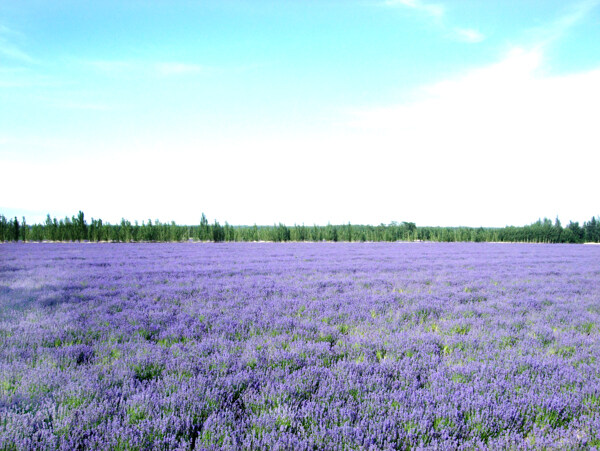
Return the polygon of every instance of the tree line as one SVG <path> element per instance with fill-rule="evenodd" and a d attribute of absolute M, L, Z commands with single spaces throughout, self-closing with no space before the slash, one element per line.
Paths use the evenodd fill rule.
<path fill-rule="evenodd" d="M 179 225 L 174 222 L 166 223 L 151 220 L 133 223 L 123 218 L 119 224 L 111 224 L 100 219 L 93 219 L 88 223 L 83 212 L 79 211 L 78 215 L 58 220 L 47 215 L 45 223 L 29 225 L 24 217 L 20 221 L 16 218 L 8 219 L 0 213 L 0 241 L 44 241 L 137 242 L 178 242 L 194 240 L 219 242 L 236 241 L 271 241 L 275 242 L 298 241 L 362 242 L 376 241 L 499 242 L 565 243 L 600 242 L 600 217 L 594 217 L 581 225 L 577 222 L 571 222 L 564 228 L 558 218 L 554 222 L 546 218 L 524 226 L 509 226 L 501 228 L 445 227 L 418 227 L 412 222 L 381 224 L 377 226 L 348 224 L 319 226 L 294 225 L 288 226 L 280 223 L 272 226 L 234 226 L 227 223 L 221 224 L 216 220 L 211 225 L 203 213 L 198 225 Z"/>

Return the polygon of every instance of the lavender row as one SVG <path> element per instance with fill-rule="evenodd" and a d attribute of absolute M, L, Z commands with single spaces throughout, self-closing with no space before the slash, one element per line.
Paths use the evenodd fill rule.
<path fill-rule="evenodd" d="M 252 448 L 292 449 L 519 448 L 575 448 L 600 446 L 600 246 L 465 243 L 367 243 L 87 244 L 5 244 L 0 247 L 0 449 L 229 449 Z"/>

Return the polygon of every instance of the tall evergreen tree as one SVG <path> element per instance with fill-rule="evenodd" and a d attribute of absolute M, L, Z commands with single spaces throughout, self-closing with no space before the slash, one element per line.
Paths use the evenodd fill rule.
<path fill-rule="evenodd" d="M 25 242 L 27 241 L 28 237 L 28 228 L 25 217 L 23 215 L 22 220 L 22 224 L 20 229 L 20 233 L 22 241 Z"/>
<path fill-rule="evenodd" d="M 85 221 L 84 213 L 80 210 L 78 213 L 77 218 L 74 218 L 73 222 L 74 224 L 74 237 L 79 241 L 83 240 L 87 240 L 88 236 L 87 235 L 87 225 Z"/>
<path fill-rule="evenodd" d="M 8 222 L 5 216 L 4 215 L 0 215 L 0 242 L 3 242 L 9 240 L 8 235 L 9 229 Z"/>
<path fill-rule="evenodd" d="M 225 237 L 225 233 L 223 228 L 215 219 L 215 221 L 212 227 L 212 238 L 214 242 L 220 242 L 224 241 Z"/>
<path fill-rule="evenodd" d="M 202 213 L 200 222 L 200 226 L 198 232 L 198 239 L 202 241 L 207 241 L 212 239 L 210 228 L 208 221 L 204 213 Z"/>
<path fill-rule="evenodd" d="M 18 240 L 19 242 L 20 232 L 20 226 L 17 217 L 15 216 L 13 223 L 13 241 L 17 242 Z"/>

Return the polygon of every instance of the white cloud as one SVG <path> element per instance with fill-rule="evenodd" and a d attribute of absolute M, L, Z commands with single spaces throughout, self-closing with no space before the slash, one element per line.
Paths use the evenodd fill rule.
<path fill-rule="evenodd" d="M 202 65 L 170 61 L 164 62 L 127 61 L 103 60 L 94 60 L 92 61 L 85 61 L 84 64 L 107 75 L 122 78 L 128 78 L 130 77 L 137 78 L 141 76 L 146 77 L 171 77 L 195 75 L 207 72 L 211 69 Z"/>
<path fill-rule="evenodd" d="M 429 3 L 418 0 L 385 0 L 383 5 L 391 7 L 406 7 L 423 13 L 435 19 L 439 27 L 445 31 L 448 38 L 467 43 L 479 43 L 485 39 L 485 35 L 479 30 L 463 27 L 453 26 L 448 23 L 445 5 L 438 3 Z M 583 19 L 594 9 L 600 4 L 600 0 L 584 0 L 571 7 L 568 12 L 554 21 L 529 31 L 538 46 L 545 46 L 561 38 L 566 32 Z"/>
<path fill-rule="evenodd" d="M 578 3 L 567 13 L 554 21 L 539 27 L 529 30 L 537 46 L 546 46 L 556 41 L 561 38 L 572 28 L 591 13 L 590 12 L 600 4 L 600 0 L 586 0 Z"/>
<path fill-rule="evenodd" d="M 164 63 L 158 63 L 154 65 L 154 69 L 159 75 L 166 76 L 189 75 L 198 74 L 206 71 L 207 69 L 203 66 L 195 64 L 189 64 L 174 62 L 168 62 Z"/>
<path fill-rule="evenodd" d="M 397 6 L 406 7 L 424 13 L 435 20 L 439 28 L 445 31 L 446 37 L 458 41 L 468 43 L 478 43 L 484 40 L 485 36 L 479 31 L 471 28 L 451 27 L 446 23 L 445 16 L 445 8 L 442 4 L 426 3 L 416 0 L 387 0 L 383 5 L 390 6 Z"/>
<path fill-rule="evenodd" d="M 440 4 L 426 3 L 422 2 L 418 0 L 388 0 L 383 3 L 388 6 L 403 6 L 411 8 L 428 14 L 436 18 L 441 18 L 444 14 L 445 10 L 444 6 Z"/>
<path fill-rule="evenodd" d="M 593 198 L 595 173 L 600 164 L 600 136 L 597 132 L 597 107 L 600 103 L 600 69 L 561 76 L 546 76 L 542 75 L 543 55 L 540 51 L 515 48 L 497 63 L 468 72 L 461 77 L 445 81 L 423 88 L 416 102 L 389 107 L 355 112 L 354 126 L 386 143 L 387 149 L 396 149 L 395 155 L 388 157 L 390 161 L 406 161 L 428 181 L 419 191 L 423 199 L 435 199 L 435 190 L 444 202 L 434 204 L 442 211 L 448 209 L 446 217 L 459 217 L 472 223 L 476 217 L 492 219 L 494 210 L 498 211 L 498 220 L 516 216 L 526 222 L 540 216 L 560 214 L 565 219 L 584 220 L 599 212 L 590 210 L 598 202 Z M 472 212 L 465 206 L 464 196 L 473 200 Z"/>
<path fill-rule="evenodd" d="M 452 36 L 456 39 L 463 42 L 472 43 L 478 43 L 484 40 L 485 36 L 477 30 L 468 28 L 454 28 L 453 31 Z"/>
<path fill-rule="evenodd" d="M 59 157 L 54 148 L 48 148 L 46 161 L 27 161 L 15 154 L 0 161 L 6 186 L 21 186 L 9 199 L 13 206 L 52 212 L 84 210 L 87 215 L 117 221 L 123 216 L 132 219 L 158 218 L 196 224 L 202 210 L 212 219 L 238 224 L 307 223 L 377 223 L 398 220 L 414 221 L 419 225 L 446 225 L 497 226 L 528 223 L 540 217 L 560 215 L 561 219 L 583 221 L 598 213 L 596 168 L 600 167 L 600 136 L 597 132 L 597 107 L 600 103 L 600 69 L 558 76 L 547 75 L 543 44 L 526 47 L 516 47 L 491 64 L 419 89 L 412 102 L 351 112 L 351 121 L 321 134 L 296 134 L 282 130 L 280 138 L 240 134 L 234 124 L 227 124 L 227 132 L 211 140 L 194 132 L 194 127 L 178 128 L 189 135 L 152 133 L 158 124 L 148 123 L 148 131 L 109 145 L 106 141 L 90 142 L 79 158 Z M 171 76 L 202 72 L 202 68 L 178 63 L 99 61 L 92 63 L 95 68 L 121 77 L 129 73 Z M 133 204 L 122 192 L 138 192 L 143 191 Z M 57 147 L 78 148 L 83 146 L 57 143 Z M 17 148 L 16 144 L 5 142 L 3 148 Z M 86 190 L 73 190 L 72 186 L 85 186 Z M 405 6 L 420 4 L 406 0 Z"/>
<path fill-rule="evenodd" d="M 0 88 L 9 88 L 29 86 L 30 84 L 29 80 L 26 80 L 24 76 L 28 75 L 28 71 L 22 68 L 4 68 L 0 67 Z"/>
<path fill-rule="evenodd" d="M 130 62 L 124 61 L 95 60 L 94 60 L 92 61 L 85 61 L 85 65 L 86 65 L 99 71 L 111 75 L 115 75 L 119 74 L 132 72 L 136 67 L 136 65 Z"/>
<path fill-rule="evenodd" d="M 32 63 L 36 61 L 28 54 L 24 51 L 18 47 L 8 42 L 0 37 L 0 54 L 9 59 L 15 60 L 21 62 Z"/>
<path fill-rule="evenodd" d="M 466 72 L 461 76 L 421 88 L 412 103 L 353 112 L 351 123 L 320 134 L 295 134 L 283 131 L 280 137 L 238 134 L 233 126 L 227 136 L 208 138 L 188 130 L 188 135 L 153 137 L 149 126 L 149 133 L 108 147 L 105 142 L 89 143 L 85 154 L 78 157 L 50 158 L 45 161 L 24 161 L 16 155 L 2 162 L 5 184 L 22 186 L 5 207 L 26 207 L 51 212 L 84 209 L 87 215 L 109 220 L 158 218 L 183 223 L 197 223 L 202 210 L 212 219 L 238 224 L 307 223 L 377 223 L 398 220 L 414 221 L 419 225 L 448 225 L 495 226 L 530 223 L 539 217 L 560 215 L 562 220 L 584 221 L 597 214 L 597 169 L 600 165 L 600 136 L 597 132 L 597 107 L 600 103 L 600 69 L 562 76 L 548 76 L 544 71 L 544 55 L 540 49 L 515 48 L 493 64 Z M 133 205 L 123 192 L 138 192 L 142 186 L 144 194 Z M 72 190 L 73 185 L 87 186 L 85 190 Z M 106 179 L 121 181 L 117 184 L 105 184 Z M 35 183 L 20 183 L 25 177 Z"/>
<path fill-rule="evenodd" d="M 9 28 L 4 25 L 0 24 L 0 55 L 9 60 L 13 60 L 14 62 L 25 63 L 34 63 L 35 59 L 32 57 L 17 44 L 15 43 L 15 39 L 22 38 L 21 34 Z"/>
<path fill-rule="evenodd" d="M 55 86 L 59 83 L 47 76 L 39 74 L 34 70 L 23 67 L 16 67 L 6 68 L 0 67 L 0 88 L 20 88 L 38 86 Z"/>
<path fill-rule="evenodd" d="M 90 102 L 80 101 L 65 99 L 44 99 L 45 103 L 51 106 L 62 109 L 71 110 L 89 111 L 104 112 L 113 110 L 113 108 L 105 103 L 95 102 Z"/>

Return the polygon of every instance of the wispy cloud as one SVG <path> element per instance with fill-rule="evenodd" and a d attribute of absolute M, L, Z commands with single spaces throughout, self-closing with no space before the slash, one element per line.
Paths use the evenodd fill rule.
<path fill-rule="evenodd" d="M 484 40 L 485 36 L 477 30 L 469 28 L 453 28 L 451 35 L 452 37 L 459 41 L 470 43 L 478 43 Z"/>
<path fill-rule="evenodd" d="M 440 29 L 444 31 L 445 36 L 454 40 L 467 43 L 479 43 L 485 39 L 485 35 L 478 30 L 471 28 L 455 27 L 448 25 L 446 18 L 446 10 L 443 4 L 437 3 L 428 3 L 418 0 L 385 0 L 384 5 L 391 7 L 406 7 L 422 13 L 434 19 Z"/>
<path fill-rule="evenodd" d="M 201 65 L 195 64 L 191 64 L 176 62 L 166 62 L 164 63 L 156 63 L 153 68 L 156 73 L 163 76 L 193 75 L 202 73 L 207 72 L 207 68 Z"/>
<path fill-rule="evenodd" d="M 0 55 L 7 59 L 23 63 L 34 63 L 35 59 L 31 56 L 18 45 L 14 41 L 22 35 L 4 25 L 0 24 Z"/>
<path fill-rule="evenodd" d="M 600 5 L 600 0 L 587 0 L 577 4 L 566 13 L 554 21 L 533 29 L 530 32 L 537 46 L 547 46 L 560 39 L 571 29 L 584 19 L 596 8 Z"/>
<path fill-rule="evenodd" d="M 25 74 L 25 70 L 21 68 L 4 68 L 0 67 L 0 88 L 8 88 L 28 86 L 29 82 L 25 81 L 23 75 Z"/>
<path fill-rule="evenodd" d="M 445 9 L 443 5 L 439 4 L 421 2 L 420 0 L 387 0 L 383 3 L 388 6 L 402 6 L 406 7 L 423 12 L 433 17 L 437 18 L 441 18 L 445 13 Z"/>
<path fill-rule="evenodd" d="M 21 62 L 31 63 L 36 61 L 28 54 L 22 50 L 4 40 L 0 36 L 0 54 L 7 58 Z"/>
<path fill-rule="evenodd" d="M 62 109 L 71 110 L 75 110 L 95 112 L 101 112 L 110 111 L 114 109 L 107 104 L 96 102 L 84 102 L 72 100 L 50 100 L 46 102 L 46 103 L 54 107 Z"/>
<path fill-rule="evenodd" d="M 132 72 L 135 68 L 134 64 L 130 62 L 121 61 L 95 60 L 89 61 L 84 61 L 84 65 L 104 73 L 111 75 L 115 75 Z"/>
<path fill-rule="evenodd" d="M 128 61 L 100 60 L 95 60 L 91 61 L 85 61 L 84 64 L 107 75 L 124 78 L 155 77 L 166 78 L 170 77 L 191 76 L 209 72 L 212 68 L 197 64 L 170 61 L 162 62 Z"/>
<path fill-rule="evenodd" d="M 59 83 L 50 79 L 49 77 L 39 74 L 32 70 L 26 67 L 0 67 L 0 88 L 22 88 L 36 86 L 40 87 L 43 86 L 57 86 Z"/>

